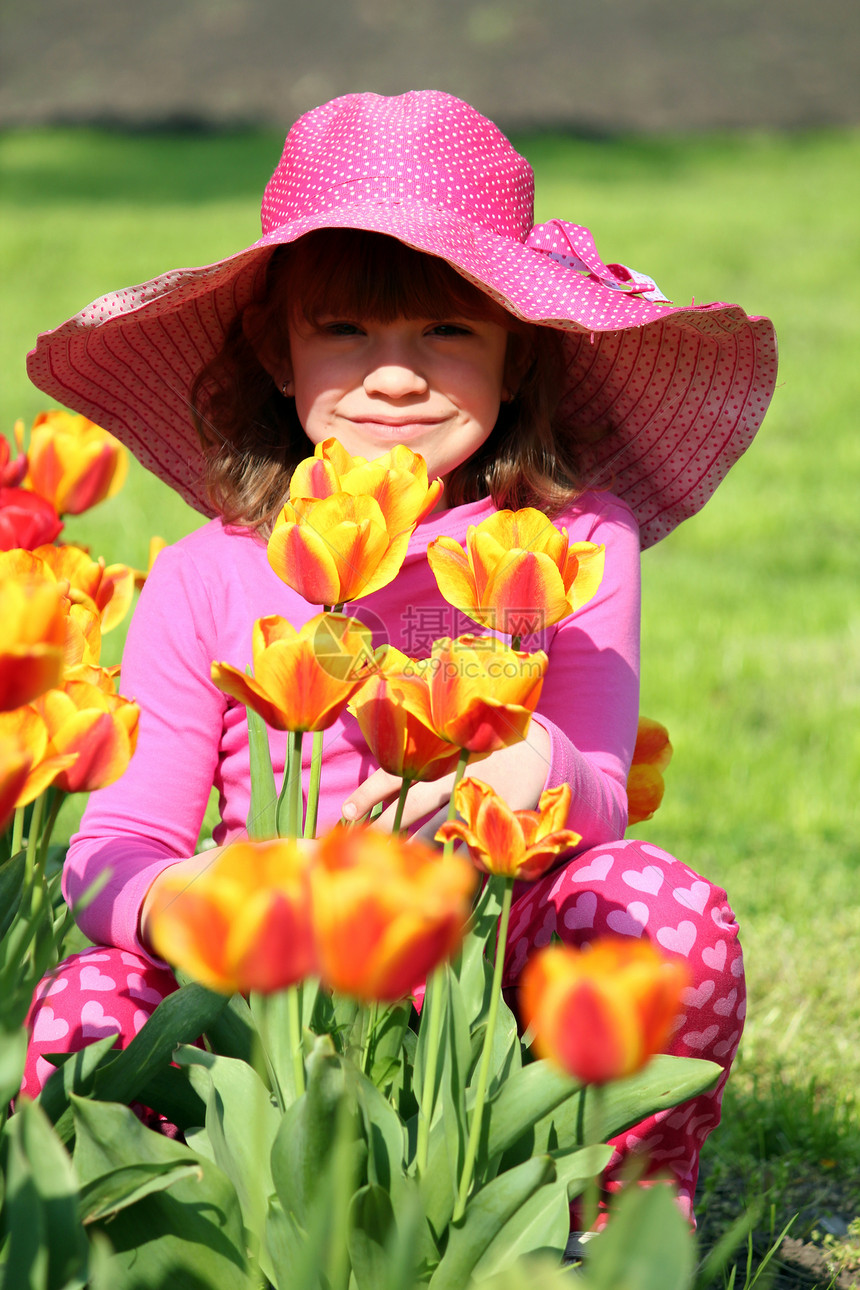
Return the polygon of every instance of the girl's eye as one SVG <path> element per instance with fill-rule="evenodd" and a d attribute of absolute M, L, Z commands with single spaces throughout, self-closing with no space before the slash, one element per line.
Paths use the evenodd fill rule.
<path fill-rule="evenodd" d="M 356 324 L 342 320 L 334 320 L 320 324 L 320 330 L 326 334 L 336 336 L 353 336 L 361 334 L 361 328 Z"/>
<path fill-rule="evenodd" d="M 450 336 L 459 336 L 471 334 L 471 330 L 467 325 L 460 323 L 444 322 L 435 324 L 430 330 L 430 334 L 437 335 L 445 337 Z"/>

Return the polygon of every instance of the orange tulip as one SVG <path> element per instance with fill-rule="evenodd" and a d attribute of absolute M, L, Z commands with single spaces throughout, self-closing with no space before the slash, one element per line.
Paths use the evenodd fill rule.
<path fill-rule="evenodd" d="M 443 597 L 468 616 L 489 627 L 517 637 L 537 632 L 574 612 L 594 596 L 603 576 L 604 548 L 588 542 L 569 544 L 566 529 L 557 529 L 543 513 L 531 507 L 516 511 L 498 511 L 467 531 L 466 552 L 450 537 L 437 537 L 428 546 L 428 560 Z"/>
<path fill-rule="evenodd" d="M 128 468 L 127 453 L 118 440 L 86 418 L 59 410 L 39 414 L 34 421 L 28 448 L 28 469 L 24 485 L 53 504 L 58 514 L 79 514 L 119 491 L 125 480 Z"/>
<path fill-rule="evenodd" d="M 454 793 L 455 807 L 466 823 L 454 821 L 443 824 L 435 836 L 437 841 L 461 840 L 467 845 L 472 862 L 484 872 L 533 882 L 547 872 L 562 854 L 576 846 L 582 836 L 565 827 L 570 807 L 571 789 L 567 783 L 542 793 L 536 810 L 511 810 L 491 787 L 477 779 L 465 778 L 460 781 Z"/>
<path fill-rule="evenodd" d="M 13 711 L 0 713 L 0 740 L 7 746 L 14 746 L 27 754 L 27 771 L 17 790 L 12 805 L 16 808 L 29 804 L 54 781 L 59 773 L 72 767 L 77 760 L 78 753 L 57 754 L 50 744 L 48 730 L 45 720 L 33 706 L 25 705 Z"/>
<path fill-rule="evenodd" d="M 308 851 L 292 839 L 260 842 L 238 842 L 226 847 L 198 877 L 190 881 L 178 875 L 172 883 L 169 869 L 156 889 L 147 928 L 156 952 L 209 988 L 226 993 L 257 991 L 268 993 L 288 987 L 316 970 L 309 909 Z"/>
<path fill-rule="evenodd" d="M 4 829 L 18 804 L 33 762 L 33 751 L 19 740 L 0 735 L 0 832 Z"/>
<path fill-rule="evenodd" d="M 278 519 L 268 543 L 269 561 L 277 575 L 312 604 L 334 605 L 350 601 L 386 586 L 397 575 L 406 553 L 409 538 L 417 523 L 434 508 L 443 487 L 440 480 L 428 485 L 424 459 L 401 445 L 371 463 L 360 457 L 352 457 L 334 440 L 328 440 L 316 447 L 314 456 L 300 463 L 290 481 L 290 499 Z"/>
<path fill-rule="evenodd" d="M 662 773 L 671 759 L 673 750 L 666 727 L 648 718 L 640 717 L 632 762 L 627 782 L 628 812 L 628 825 L 633 825 L 650 819 L 661 804 L 664 795 L 665 785 Z"/>
<path fill-rule="evenodd" d="M 548 661 L 546 654 L 540 651 L 530 654 L 513 650 L 492 637 L 463 636 L 455 639 L 441 638 L 435 641 L 426 667 L 429 674 L 430 709 L 435 729 L 444 739 L 475 754 L 486 754 L 524 738 L 540 694 Z"/>
<path fill-rule="evenodd" d="M 460 755 L 459 748 L 440 736 L 434 727 L 430 706 L 429 675 L 420 663 L 392 648 L 381 660 L 380 669 L 364 683 L 350 702 L 349 709 L 355 716 L 365 739 L 379 766 L 390 773 L 413 781 L 436 779 L 455 769 Z M 412 663 L 412 670 L 405 670 Z"/>
<path fill-rule="evenodd" d="M 298 631 L 282 617 L 271 616 L 255 621 L 252 638 L 253 678 L 225 663 L 212 663 L 212 683 L 258 712 L 267 724 L 278 730 L 303 731 L 323 730 L 335 721 L 374 665 L 371 630 L 356 619 L 336 614 L 319 614 L 312 618 Z"/>
<path fill-rule="evenodd" d="M 73 603 L 86 605 L 99 613 L 102 631 L 109 631 L 124 618 L 132 602 L 135 579 L 135 571 L 122 564 L 105 565 L 104 559 L 93 560 L 86 550 L 73 545 L 58 546 L 42 545 L 30 553 L 40 564 L 39 572 L 46 577 L 54 577 L 60 583 L 68 583 L 68 594 Z"/>
<path fill-rule="evenodd" d="M 321 839 L 311 876 L 316 944 L 322 979 L 333 988 L 364 1001 L 404 998 L 433 968 L 455 951 L 462 939 L 469 914 L 475 875 L 470 863 L 460 856 L 445 856 L 419 842 L 405 840 L 373 828 L 334 829 Z"/>
<path fill-rule="evenodd" d="M 11 456 L 11 446 L 4 436 L 0 436 L 0 488 L 17 488 L 21 483 L 26 473 L 27 467 L 27 456 L 20 452 L 20 439 L 23 435 L 23 421 L 18 421 L 15 426 L 15 431 L 19 444 L 19 455 L 13 460 Z"/>
<path fill-rule="evenodd" d="M 64 689 L 50 690 L 33 704 L 44 719 L 48 729 L 51 753 L 60 755 L 78 753 L 75 763 L 57 775 L 54 782 L 66 792 L 91 791 L 111 784 L 124 773 L 136 745 L 140 709 L 137 704 L 98 685 L 74 679 L 65 683 Z"/>
<path fill-rule="evenodd" d="M 689 983 L 688 967 L 678 959 L 666 959 L 651 943 L 630 938 L 601 938 L 581 950 L 565 945 L 553 945 L 535 954 L 522 971 L 521 1001 L 523 1021 L 533 1031 L 535 1048 L 540 1055 L 548 1057 L 584 1083 L 599 1084 L 636 1073 L 654 1055 L 663 1050 L 680 1007 L 681 992 Z"/>
<path fill-rule="evenodd" d="M 48 580 L 25 576 L 16 576 L 4 567 L 0 579 L 0 711 L 10 710 L 27 703 L 46 690 L 59 684 L 63 667 L 63 652 L 68 604 L 57 585 Z"/>

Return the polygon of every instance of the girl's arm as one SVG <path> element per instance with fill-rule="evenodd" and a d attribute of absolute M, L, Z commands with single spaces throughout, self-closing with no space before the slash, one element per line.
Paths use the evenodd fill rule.
<path fill-rule="evenodd" d="M 225 698 L 209 681 L 214 623 L 207 595 L 192 561 L 180 549 L 168 548 L 159 555 L 134 615 L 123 656 L 121 692 L 142 705 L 138 748 L 122 778 L 116 784 L 92 794 L 78 834 L 72 840 L 63 879 L 63 893 L 72 907 L 84 896 L 89 886 L 106 872 L 110 874 L 105 888 L 76 916 L 81 927 L 94 942 L 141 950 L 138 922 L 141 906 L 153 880 L 168 867 L 193 854 L 217 765 Z"/>

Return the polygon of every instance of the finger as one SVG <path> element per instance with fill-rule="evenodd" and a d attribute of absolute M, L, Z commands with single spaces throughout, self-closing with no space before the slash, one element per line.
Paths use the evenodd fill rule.
<path fill-rule="evenodd" d="M 354 790 L 344 802 L 340 812 L 345 820 L 359 820 L 376 805 L 398 796 L 401 786 L 401 779 L 380 769 L 371 773 L 365 781 Z"/>

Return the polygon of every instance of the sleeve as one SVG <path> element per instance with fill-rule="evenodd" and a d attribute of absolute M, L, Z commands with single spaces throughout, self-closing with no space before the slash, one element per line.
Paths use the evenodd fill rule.
<path fill-rule="evenodd" d="M 573 791 L 568 826 L 583 835 L 579 850 L 622 838 L 627 822 L 626 780 L 636 736 L 639 698 L 640 587 L 640 546 L 638 525 L 629 509 L 613 498 L 588 532 L 571 534 L 571 538 L 605 544 L 605 569 L 600 588 L 592 600 L 559 625 L 548 647 L 550 661 L 535 719 L 550 733 L 551 749 L 546 788 L 569 782 Z"/>
<path fill-rule="evenodd" d="M 210 682 L 210 661 L 214 657 L 215 623 L 208 594 L 190 556 L 179 547 L 162 551 L 143 590 L 130 627 L 122 663 L 121 692 L 141 705 L 138 745 L 125 774 L 115 784 L 92 793 L 78 834 L 72 839 L 63 878 L 63 893 L 73 907 L 97 880 L 106 883 L 76 917 L 84 933 L 95 942 L 146 952 L 139 939 L 139 911 L 152 879 L 177 860 L 193 854 L 218 762 L 226 698 Z"/>

